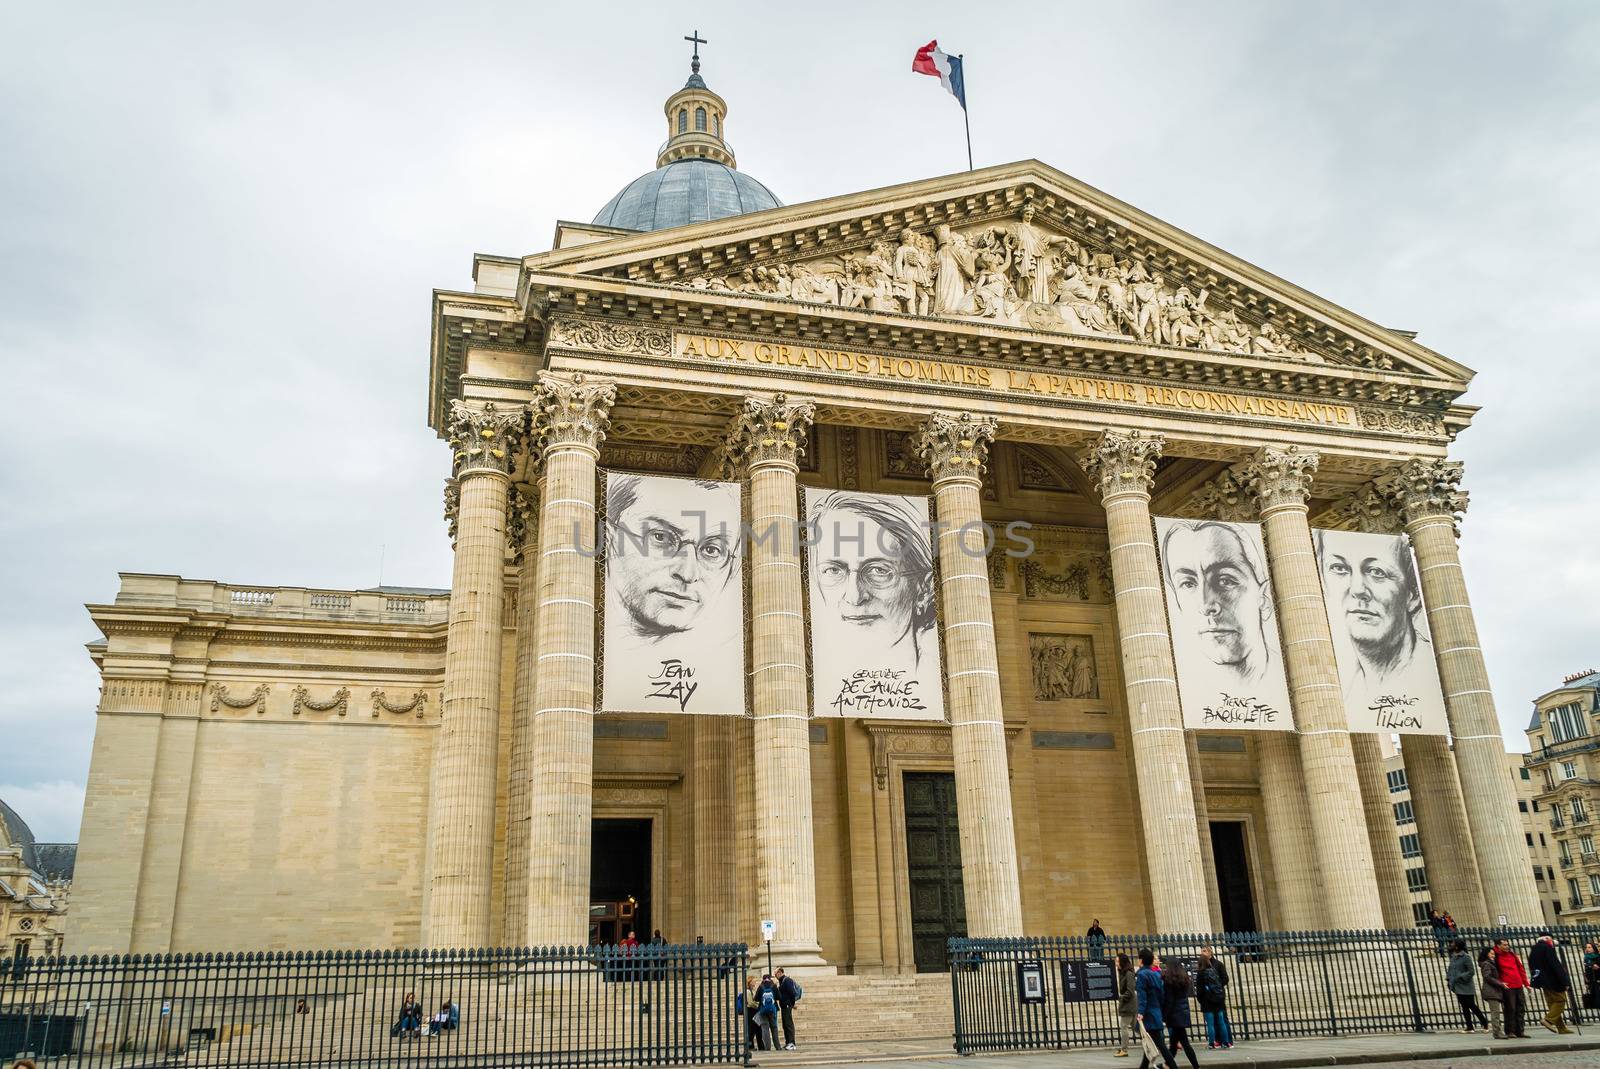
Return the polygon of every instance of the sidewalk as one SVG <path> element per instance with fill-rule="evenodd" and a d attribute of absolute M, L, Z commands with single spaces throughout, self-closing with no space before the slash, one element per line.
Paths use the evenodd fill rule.
<path fill-rule="evenodd" d="M 1541 1031 L 1527 1040 L 1493 1040 L 1481 1034 L 1435 1033 L 1332 1038 L 1326 1037 L 1254 1041 L 1224 1052 L 1197 1048 L 1202 1067 L 1216 1066 L 1231 1069 L 1295 1069 L 1299 1067 L 1456 1059 L 1479 1056 L 1534 1055 L 1573 1051 L 1594 1051 L 1600 1065 L 1600 1031 L 1585 1035 L 1559 1036 Z M 912 1040 L 812 1043 L 794 1052 L 756 1052 L 752 1063 L 764 1069 L 792 1069 L 803 1066 L 850 1065 L 865 1069 L 879 1065 L 887 1069 L 1098 1069 L 1115 1069 L 1139 1066 L 1137 1050 L 1130 1059 L 1114 1058 L 1106 1047 L 975 1055 L 963 1058 L 955 1054 L 949 1037 Z M 1533 1069 L 1542 1063 L 1527 1063 Z"/>

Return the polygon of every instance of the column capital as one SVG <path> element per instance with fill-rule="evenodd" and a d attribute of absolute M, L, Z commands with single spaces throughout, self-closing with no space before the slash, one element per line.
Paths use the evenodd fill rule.
<path fill-rule="evenodd" d="M 454 477 L 445 479 L 443 493 L 444 515 L 447 525 L 448 536 L 453 546 L 457 540 L 460 499 L 460 481 Z"/>
<path fill-rule="evenodd" d="M 452 471 L 457 480 L 471 473 L 490 472 L 509 475 L 515 462 L 515 458 L 527 437 L 527 409 L 523 406 L 504 407 L 493 403 L 475 404 L 456 399 L 450 401 L 447 428 L 448 441 L 452 450 Z"/>
<path fill-rule="evenodd" d="M 808 433 L 814 419 L 815 405 L 808 401 L 795 401 L 780 393 L 770 399 L 745 397 L 741 410 L 731 423 L 725 450 L 725 468 L 735 472 L 742 466 L 751 471 L 767 466 L 781 466 L 797 471 L 799 458 L 804 453 Z"/>
<path fill-rule="evenodd" d="M 507 539 L 518 564 L 522 563 L 526 551 L 536 544 L 538 528 L 538 491 L 535 486 L 527 483 L 514 483 L 508 503 Z"/>
<path fill-rule="evenodd" d="M 1320 461 L 1319 455 L 1292 445 L 1285 448 L 1266 447 L 1258 451 L 1241 472 L 1242 481 L 1257 495 L 1263 514 L 1287 508 L 1305 509 L 1310 496 L 1312 480 Z"/>
<path fill-rule="evenodd" d="M 535 433 L 543 442 L 543 452 L 564 446 L 585 449 L 597 455 L 609 424 L 610 410 L 616 400 L 616 386 L 612 382 L 591 380 L 581 374 L 574 374 L 570 378 L 544 371 L 539 377 L 539 397 L 535 403 L 533 421 Z"/>
<path fill-rule="evenodd" d="M 935 412 L 928 417 L 914 438 L 915 448 L 926 464 L 934 484 L 960 479 L 979 485 L 986 466 L 989 449 L 997 431 L 998 420 L 991 416 L 981 416 L 966 412 L 953 415 Z"/>
<path fill-rule="evenodd" d="M 1194 492 L 1176 512 L 1181 518 L 1212 519 L 1228 522 L 1254 521 L 1261 515 L 1258 499 L 1244 477 L 1240 465 L 1224 470 Z"/>
<path fill-rule="evenodd" d="M 1335 503 L 1316 518 L 1316 526 L 1334 529 L 1386 534 L 1395 534 L 1403 528 L 1404 523 L 1394 503 L 1378 489 L 1374 483 L 1368 482 Z"/>
<path fill-rule="evenodd" d="M 1099 489 L 1103 500 L 1135 493 L 1148 498 L 1152 490 L 1157 462 L 1165 445 L 1164 437 L 1158 434 L 1144 434 L 1138 431 L 1122 432 L 1107 430 L 1080 456 L 1081 464 Z"/>
<path fill-rule="evenodd" d="M 1426 519 L 1447 518 L 1456 527 L 1468 504 L 1468 494 L 1459 488 L 1464 469 L 1461 462 L 1436 458 L 1428 459 L 1418 458 L 1410 461 L 1376 480 L 1377 491 L 1389 500 L 1408 527 Z"/>

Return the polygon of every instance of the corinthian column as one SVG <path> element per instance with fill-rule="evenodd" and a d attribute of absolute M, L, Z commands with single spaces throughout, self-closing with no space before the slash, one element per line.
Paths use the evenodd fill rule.
<path fill-rule="evenodd" d="M 431 871 L 424 939 L 432 947 L 472 947 L 488 945 L 490 934 L 500 683 L 503 580 L 510 468 L 525 434 L 526 410 L 451 401 L 448 425 L 457 501 L 456 534 L 443 689 L 443 714 L 433 759 L 431 800 Z"/>
<path fill-rule="evenodd" d="M 526 945 L 530 794 L 530 774 L 533 728 L 532 706 L 537 657 L 538 492 L 532 485 L 520 484 L 512 488 L 509 533 L 517 567 L 516 636 L 514 690 L 508 776 L 503 908 L 500 945 Z"/>
<path fill-rule="evenodd" d="M 731 428 L 728 456 L 745 467 L 749 479 L 754 787 L 756 838 L 757 908 L 761 918 L 775 921 L 774 952 L 781 955 L 786 967 L 824 968 L 817 932 L 805 638 L 799 554 L 797 483 L 798 462 L 815 409 L 810 402 L 791 402 L 781 394 L 770 401 L 748 397 Z"/>
<path fill-rule="evenodd" d="M 1322 929 L 1380 929 L 1384 923 L 1361 791 L 1307 513 L 1311 482 L 1318 465 L 1318 455 L 1291 449 L 1262 449 L 1245 473 L 1259 496 L 1269 564 L 1282 637 L 1293 712 L 1300 739 L 1301 768 L 1314 832 L 1312 843 L 1321 876 Z"/>
<path fill-rule="evenodd" d="M 1541 911 L 1504 758 L 1504 745 L 1460 562 L 1457 540 L 1457 515 L 1466 509 L 1467 495 L 1459 489 L 1463 465 L 1440 459 L 1417 459 L 1381 481 L 1381 488 L 1399 509 L 1414 548 L 1454 744 L 1454 755 L 1489 919 L 1504 915 L 1513 926 L 1542 924 Z"/>
<path fill-rule="evenodd" d="M 988 570 L 986 537 L 981 512 L 981 477 L 998 422 L 992 417 L 933 413 L 921 430 L 917 449 L 929 467 L 936 503 L 947 689 L 967 927 L 973 937 L 1017 937 L 1023 934 L 1019 872 L 1010 791 L 1007 751 Z"/>
<path fill-rule="evenodd" d="M 534 430 L 544 437 L 544 485 L 538 532 L 540 549 L 536 625 L 539 649 L 534 680 L 527 937 L 532 945 L 580 946 L 587 944 L 591 838 L 594 692 L 596 462 L 615 395 L 615 385 L 543 373 Z"/>
<path fill-rule="evenodd" d="M 1147 867 L 1158 931 L 1202 932 L 1210 925 L 1207 896 L 1196 876 L 1203 870 L 1180 704 L 1149 506 L 1156 464 L 1165 441 L 1160 436 L 1105 431 L 1088 452 L 1083 463 L 1100 490 L 1106 512 L 1118 628 L 1126 686 Z"/>

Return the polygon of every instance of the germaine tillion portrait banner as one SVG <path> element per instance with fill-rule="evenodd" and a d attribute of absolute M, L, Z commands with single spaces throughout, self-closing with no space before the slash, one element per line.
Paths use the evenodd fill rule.
<path fill-rule="evenodd" d="M 1448 720 L 1415 559 L 1405 536 L 1317 529 L 1313 534 L 1349 725 L 1353 731 L 1442 735 L 1448 733 Z"/>
<path fill-rule="evenodd" d="M 600 710 L 604 712 L 685 713 L 740 715 L 746 713 L 740 487 L 737 483 L 607 472 L 604 476 L 603 582 L 604 600 Z"/>
<path fill-rule="evenodd" d="M 937 626 L 932 537 L 928 498 L 805 488 L 804 507 L 814 716 L 829 717 L 943 720 L 944 716 L 940 647 Z"/>
<path fill-rule="evenodd" d="M 1271 582 L 1260 524 L 1156 517 L 1155 524 L 1184 725 L 1195 729 L 1294 730 L 1293 720 Z"/>

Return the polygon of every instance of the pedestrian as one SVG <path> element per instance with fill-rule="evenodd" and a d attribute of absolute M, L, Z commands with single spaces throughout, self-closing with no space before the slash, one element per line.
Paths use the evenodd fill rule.
<path fill-rule="evenodd" d="M 1137 1041 L 1138 1014 L 1136 986 L 1136 971 L 1129 956 L 1125 953 L 1119 953 L 1116 958 L 1117 972 L 1117 1009 L 1119 1024 L 1118 1047 L 1113 1056 L 1124 1057 L 1128 1056 L 1128 1043 L 1131 1038 Z"/>
<path fill-rule="evenodd" d="M 1104 960 L 1105 952 L 1106 934 L 1098 918 L 1094 918 L 1086 933 L 1090 960 L 1099 961 Z"/>
<path fill-rule="evenodd" d="M 1164 1041 L 1163 1003 L 1165 992 L 1160 973 L 1156 967 L 1154 953 L 1150 948 L 1141 948 L 1138 953 L 1141 964 L 1135 979 L 1137 1019 L 1144 1031 L 1144 1035 L 1153 1046 L 1167 1069 L 1178 1069 Z M 1140 1069 L 1150 1069 L 1150 1055 L 1146 1048 Z"/>
<path fill-rule="evenodd" d="M 1583 966 L 1583 975 L 1585 986 L 1585 993 L 1583 999 L 1583 1009 L 1600 1009 L 1600 946 L 1593 942 L 1587 942 L 1584 947 Z"/>
<path fill-rule="evenodd" d="M 1198 1069 L 1198 1060 L 1188 1038 L 1188 1031 L 1192 1024 L 1190 1000 L 1194 985 L 1181 960 L 1174 959 L 1163 963 L 1162 980 L 1164 989 L 1163 1004 L 1163 1015 L 1169 1038 L 1169 1048 L 1174 1061 L 1179 1048 L 1184 1051 L 1192 1069 Z"/>
<path fill-rule="evenodd" d="M 771 972 L 761 976 L 761 986 L 756 989 L 756 1025 L 761 1031 L 761 1050 L 778 1050 L 778 985 L 773 981 Z"/>
<path fill-rule="evenodd" d="M 785 1050 L 791 1051 L 796 1050 L 794 1017 L 793 1013 L 795 1005 L 802 997 L 802 988 L 793 978 L 788 976 L 783 968 L 779 966 L 774 975 L 777 985 L 777 999 L 780 1011 Z"/>
<path fill-rule="evenodd" d="M 1465 1024 L 1463 1031 L 1469 1034 L 1473 1032 L 1474 1015 L 1485 1030 L 1490 1027 L 1489 1021 L 1477 1004 L 1477 971 L 1467 951 L 1465 942 L 1458 938 L 1450 944 L 1451 955 L 1446 974 L 1448 986 L 1458 999 Z"/>
<path fill-rule="evenodd" d="M 1525 1022 L 1527 975 L 1520 959 L 1510 945 L 1509 940 L 1502 938 L 1494 942 L 1494 958 L 1504 990 L 1505 1032 L 1508 1037 L 1526 1039 Z"/>
<path fill-rule="evenodd" d="M 1490 946 L 1484 946 L 1478 956 L 1478 968 L 1480 980 L 1480 993 L 1489 1011 L 1493 1039 L 1507 1039 L 1504 1025 L 1504 1010 L 1505 988 L 1500 979 L 1499 969 L 1494 959 L 1494 949 Z"/>
<path fill-rule="evenodd" d="M 300 997 L 297 1002 L 294 1012 L 297 1015 L 302 1015 L 309 1014 L 309 1008 L 305 999 Z"/>
<path fill-rule="evenodd" d="M 747 1036 L 747 1046 L 754 1049 L 766 1050 L 765 1040 L 757 1019 L 759 1004 L 759 984 L 757 976 L 752 974 L 748 976 L 744 991 L 736 1000 L 736 1012 L 742 1014 L 745 1020 Z"/>
<path fill-rule="evenodd" d="M 1449 928 L 1439 910 L 1435 908 L 1430 910 L 1429 925 L 1432 930 L 1436 945 L 1437 952 L 1441 957 L 1445 956 Z"/>
<path fill-rule="evenodd" d="M 1202 950 L 1195 980 L 1197 1000 L 1201 1010 L 1209 1049 L 1231 1049 L 1233 1045 L 1230 1026 L 1226 1015 L 1225 992 L 1228 981 L 1228 975 L 1224 965 L 1216 956 L 1212 948 L 1208 946 Z"/>
<path fill-rule="evenodd" d="M 662 945 L 667 942 L 661 930 L 659 929 L 655 929 L 651 941 L 651 945 Z"/>
<path fill-rule="evenodd" d="M 391 1037 L 408 1038 L 420 1039 L 420 1029 L 423 1013 L 422 1007 L 414 992 L 407 992 L 403 999 L 399 1019 L 391 1029 Z"/>
<path fill-rule="evenodd" d="M 1544 993 L 1547 1009 L 1541 1021 L 1545 1029 L 1558 1034 L 1572 1034 L 1564 1019 L 1566 1005 L 1571 986 L 1569 973 L 1554 944 L 1553 936 L 1546 931 L 1539 936 L 1528 956 L 1529 985 L 1538 988 Z"/>

